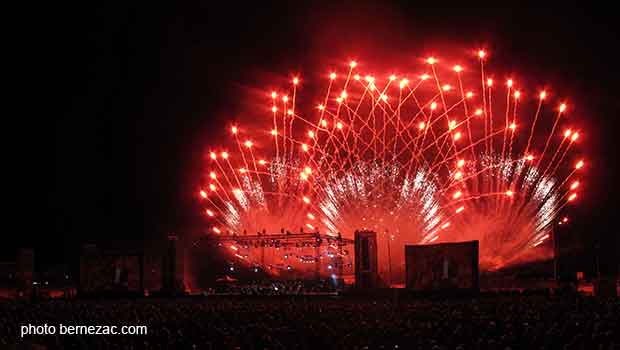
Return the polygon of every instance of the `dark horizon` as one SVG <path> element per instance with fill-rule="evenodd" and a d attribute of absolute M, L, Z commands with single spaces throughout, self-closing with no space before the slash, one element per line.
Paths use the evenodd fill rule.
<path fill-rule="evenodd" d="M 283 77 L 289 72 L 310 72 L 321 63 L 347 60 L 350 56 L 369 61 L 385 56 L 390 63 L 410 54 L 421 56 L 432 50 L 441 55 L 441 44 L 473 49 L 485 45 L 495 57 L 490 61 L 541 80 L 576 106 L 573 114 L 585 133 L 581 146 L 589 166 L 577 207 L 569 209 L 572 224 L 566 230 L 578 253 L 580 266 L 591 269 L 597 243 L 601 246 L 603 273 L 617 272 L 620 243 L 615 225 L 618 169 L 615 136 L 620 100 L 614 96 L 616 81 L 620 82 L 618 36 L 611 11 L 567 7 L 540 9 L 415 8 L 406 2 L 386 4 L 298 5 L 284 4 L 253 8 L 219 4 L 217 9 L 206 2 L 199 4 L 177 4 L 169 8 L 159 5 L 104 5 L 98 8 L 60 9 L 57 20 L 37 34 L 46 56 L 39 79 L 44 80 L 45 93 L 52 101 L 33 136 L 38 139 L 24 153 L 44 158 L 35 165 L 22 158 L 16 163 L 40 198 L 34 200 L 28 195 L 18 201 L 17 209 L 28 215 L 42 215 L 40 219 L 27 218 L 1 254 L 8 257 L 17 246 L 34 246 L 38 258 L 49 263 L 64 262 L 77 254 L 78 245 L 89 241 L 150 238 L 187 230 L 197 230 L 203 222 L 194 192 L 204 160 L 203 156 L 210 139 L 221 134 L 219 125 L 228 120 L 236 103 L 235 94 L 239 86 L 259 88 L 271 83 L 264 77 L 272 73 Z M 53 174 L 42 177 L 40 169 L 53 169 Z"/>

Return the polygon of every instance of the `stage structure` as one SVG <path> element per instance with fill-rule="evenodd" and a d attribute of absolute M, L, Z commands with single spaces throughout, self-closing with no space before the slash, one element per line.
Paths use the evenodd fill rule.
<path fill-rule="evenodd" d="M 239 249 L 251 249 L 258 250 L 258 261 L 253 264 L 259 264 L 264 268 L 266 266 L 266 249 L 272 248 L 295 249 L 314 248 L 314 255 L 310 257 L 304 256 L 302 260 L 314 264 L 314 277 L 319 280 L 321 276 L 321 261 L 322 259 L 321 248 L 329 248 L 335 250 L 335 254 L 328 254 L 328 257 L 333 258 L 334 262 L 328 265 L 329 269 L 335 269 L 338 280 L 343 278 L 344 257 L 349 256 L 348 251 L 344 249 L 346 246 L 354 244 L 353 240 L 344 238 L 339 234 L 336 236 L 321 234 L 318 232 L 303 232 L 303 229 L 298 233 L 282 230 L 278 233 L 268 233 L 264 231 L 249 235 L 245 232 L 242 234 L 236 234 L 232 233 L 206 236 L 200 239 L 210 244 L 214 244 L 220 246 L 226 246 L 234 250 L 237 258 L 244 260 L 251 264 L 247 256 L 241 255 Z"/>
<path fill-rule="evenodd" d="M 459 290 L 479 290 L 478 262 L 479 258 L 479 241 L 468 241 L 470 242 L 445 243 L 426 245 L 405 245 L 406 271 L 406 287 L 418 291 Z"/>
<path fill-rule="evenodd" d="M 20 249 L 18 253 L 17 260 L 17 268 L 16 279 L 20 288 L 22 288 L 29 291 L 32 287 L 32 283 L 34 279 L 34 249 Z"/>
<path fill-rule="evenodd" d="M 179 236 L 172 234 L 167 237 L 166 252 L 163 256 L 162 267 L 162 290 L 169 293 L 173 293 L 185 289 L 184 282 L 184 261 L 183 257 L 184 251 L 183 245 L 179 241 Z"/>

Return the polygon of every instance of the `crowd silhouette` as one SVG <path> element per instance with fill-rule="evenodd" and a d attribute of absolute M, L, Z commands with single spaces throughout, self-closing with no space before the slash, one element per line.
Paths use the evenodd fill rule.
<path fill-rule="evenodd" d="M 238 295 L 268 296 L 279 295 L 303 295 L 328 294 L 336 292 L 336 286 L 334 281 L 326 280 L 315 281 L 293 280 L 285 280 L 277 281 L 263 280 L 261 281 L 255 281 L 248 283 L 223 284 L 207 290 L 205 294 L 210 295 L 215 294 Z"/>
<path fill-rule="evenodd" d="M 254 350 L 301 349 L 412 349 L 451 350 L 478 349 L 482 350 L 533 349 L 569 350 L 575 349 L 620 350 L 620 305 L 618 301 L 579 296 L 566 297 L 547 295 L 503 295 L 435 300 L 428 299 L 352 298 L 323 296 L 319 297 L 302 296 L 281 298 L 240 296 L 167 299 L 103 300 L 56 300 L 37 303 L 11 302 L 0 303 L 0 349 L 37 343 L 42 349 L 248 349 Z M 46 335 L 20 337 L 20 324 L 57 325 L 148 325 L 148 334 L 131 336 L 109 335 L 72 336 Z"/>

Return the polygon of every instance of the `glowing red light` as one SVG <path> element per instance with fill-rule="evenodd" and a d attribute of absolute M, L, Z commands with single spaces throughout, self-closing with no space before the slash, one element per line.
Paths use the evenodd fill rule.
<path fill-rule="evenodd" d="M 579 160 L 575 166 L 576 169 L 579 169 L 583 167 L 584 166 L 584 162 L 585 161 L 581 160 L 580 161 Z"/>
<path fill-rule="evenodd" d="M 571 138 L 572 143 L 573 142 L 577 140 L 579 136 L 579 134 L 580 133 L 577 132 L 573 133 L 573 134 Z"/>

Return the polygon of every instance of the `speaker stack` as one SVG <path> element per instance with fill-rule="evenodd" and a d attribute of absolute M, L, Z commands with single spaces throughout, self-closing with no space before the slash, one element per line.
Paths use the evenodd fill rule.
<path fill-rule="evenodd" d="M 371 231 L 355 231 L 355 284 L 356 288 L 366 289 L 379 288 L 378 264 L 377 237 L 375 232 Z"/>

